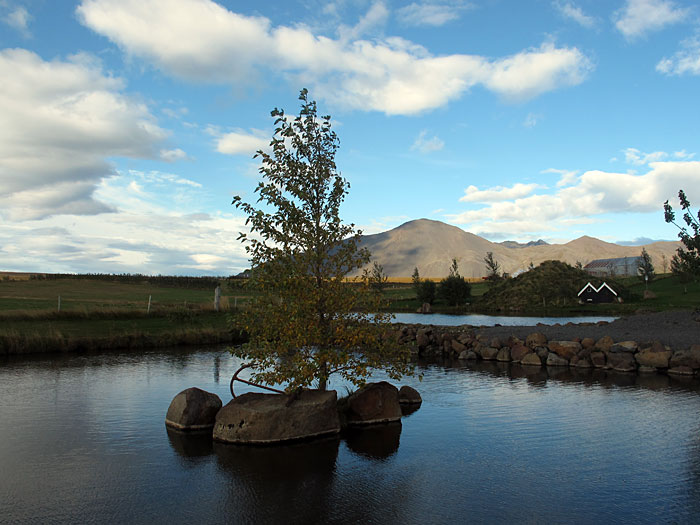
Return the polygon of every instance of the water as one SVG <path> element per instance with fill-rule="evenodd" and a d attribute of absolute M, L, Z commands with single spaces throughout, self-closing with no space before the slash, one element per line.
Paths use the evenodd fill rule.
<path fill-rule="evenodd" d="M 506 326 L 534 326 L 538 324 L 550 325 L 572 323 L 577 324 L 586 322 L 593 323 L 602 321 L 611 322 L 618 317 L 606 316 L 549 317 L 505 316 L 499 316 L 475 314 L 459 315 L 402 313 L 396 313 L 394 322 L 398 323 L 455 326 L 463 325 L 480 326 L 493 326 L 497 325 Z"/>
<path fill-rule="evenodd" d="M 663 376 L 618 375 L 599 371 L 535 370 L 495 363 L 475 365 L 421 364 L 422 382 L 415 378 L 404 381 L 420 390 L 425 403 L 398 427 L 384 427 L 339 439 L 275 448 L 247 448 L 212 443 L 210 439 L 190 438 L 165 430 L 164 417 L 171 398 L 185 387 L 198 386 L 218 394 L 227 403 L 229 379 L 239 363 L 222 350 L 204 349 L 196 352 L 180 350 L 131 354 L 54 356 L 0 361 L 0 522 L 17 523 L 445 523 L 449 522 L 602 523 L 698 523 L 700 512 L 700 391 L 697 380 L 678 380 Z"/>

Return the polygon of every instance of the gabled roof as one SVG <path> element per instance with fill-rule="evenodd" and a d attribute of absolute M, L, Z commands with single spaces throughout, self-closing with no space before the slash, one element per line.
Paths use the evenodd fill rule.
<path fill-rule="evenodd" d="M 599 293 L 603 288 L 606 288 L 616 296 L 618 295 L 611 287 L 604 282 L 597 288 L 589 282 L 581 289 L 581 290 L 577 295 L 577 297 L 581 295 L 586 289 L 590 287 L 595 293 Z"/>
<path fill-rule="evenodd" d="M 601 259 L 594 260 L 585 265 L 584 268 L 606 268 L 612 266 L 622 266 L 638 264 L 638 260 L 642 257 L 636 256 L 629 257 Z"/>

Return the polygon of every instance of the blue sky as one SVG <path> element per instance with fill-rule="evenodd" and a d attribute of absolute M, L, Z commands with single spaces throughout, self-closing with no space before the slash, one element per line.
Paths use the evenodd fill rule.
<path fill-rule="evenodd" d="M 700 204 L 700 6 L 688 0 L 420 0 L 404 2 L 352 0 L 267 2 L 194 0 L 0 0 L 0 269 L 20 271 L 147 273 L 228 275 L 247 267 L 245 252 L 236 240 L 245 218 L 229 204 L 235 193 L 251 199 L 259 176 L 254 151 L 269 144 L 272 131 L 271 108 L 297 112 L 299 90 L 306 86 L 324 114 L 331 114 L 342 144 L 336 162 L 352 186 L 342 210 L 344 220 L 372 234 L 420 217 L 441 220 L 495 241 L 508 239 L 565 242 L 586 234 L 615 242 L 676 239 L 676 230 L 663 222 L 662 203 L 684 188 L 692 203 Z"/>

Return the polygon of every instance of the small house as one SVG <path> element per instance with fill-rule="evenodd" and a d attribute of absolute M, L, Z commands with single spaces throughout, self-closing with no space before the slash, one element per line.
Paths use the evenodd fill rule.
<path fill-rule="evenodd" d="M 597 288 L 589 282 L 581 289 L 581 290 L 578 294 L 579 303 L 608 303 L 618 301 L 618 294 L 608 285 L 604 282 Z"/>

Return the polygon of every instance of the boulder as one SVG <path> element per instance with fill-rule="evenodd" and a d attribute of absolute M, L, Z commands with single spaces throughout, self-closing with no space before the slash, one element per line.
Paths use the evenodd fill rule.
<path fill-rule="evenodd" d="M 589 358 L 583 357 L 585 358 L 577 358 L 577 359 L 576 363 L 571 362 L 575 367 L 580 368 L 591 368 L 594 366 L 593 365 Z"/>
<path fill-rule="evenodd" d="M 419 330 L 416 336 L 416 342 L 419 348 L 419 349 L 423 349 L 427 347 L 430 343 L 430 338 L 428 334 L 423 330 Z"/>
<path fill-rule="evenodd" d="M 428 314 L 432 313 L 432 308 L 430 304 L 426 302 L 421 305 L 417 311 L 417 313 L 424 314 Z"/>
<path fill-rule="evenodd" d="M 633 353 L 637 351 L 638 347 L 638 343 L 635 341 L 622 341 L 614 344 L 610 347 L 609 352 L 613 353 L 617 353 L 626 352 Z"/>
<path fill-rule="evenodd" d="M 550 352 L 547 358 L 546 363 L 547 366 L 569 366 L 569 361 L 555 353 Z"/>
<path fill-rule="evenodd" d="M 349 425 L 364 425 L 399 421 L 402 415 L 399 400 L 399 392 L 397 388 L 386 381 L 375 383 L 368 383 L 349 396 L 345 408 L 345 414 Z"/>
<path fill-rule="evenodd" d="M 635 354 L 635 358 L 640 366 L 659 368 L 668 368 L 670 359 L 672 354 L 670 348 L 664 347 L 661 343 L 655 342 L 650 347 L 644 348 Z"/>
<path fill-rule="evenodd" d="M 234 399 L 221 409 L 217 415 L 213 431 L 213 438 L 218 441 L 242 444 L 272 444 L 336 434 L 340 432 L 336 391 L 304 390 L 297 395 L 253 393 L 246 393 Z"/>
<path fill-rule="evenodd" d="M 539 356 L 535 353 L 530 353 L 526 355 L 521 359 L 521 364 L 527 366 L 541 366 L 541 361 Z"/>
<path fill-rule="evenodd" d="M 470 350 L 466 350 L 462 352 L 461 352 L 458 357 L 459 360 L 476 360 L 478 357 L 476 353 L 474 351 Z"/>
<path fill-rule="evenodd" d="M 613 353 L 611 352 L 608 356 L 608 362 L 611 368 L 616 371 L 627 372 L 636 371 L 637 364 L 633 355 L 628 352 L 621 352 Z"/>
<path fill-rule="evenodd" d="M 218 396 L 200 389 L 193 387 L 182 391 L 176 395 L 170 404 L 166 414 L 165 422 L 167 426 L 179 430 L 187 431 L 208 430 L 214 426 L 217 412 L 222 408 L 222 402 Z"/>
<path fill-rule="evenodd" d="M 461 343 L 457 340 L 453 339 L 450 343 L 452 349 L 455 353 L 460 354 L 465 351 L 467 350 L 467 346 Z"/>
<path fill-rule="evenodd" d="M 510 349 L 507 346 L 500 349 L 496 357 L 496 360 L 500 362 L 510 362 L 511 360 L 511 353 Z"/>
<path fill-rule="evenodd" d="M 595 345 L 595 341 L 593 338 L 587 337 L 583 339 L 582 338 L 581 344 L 582 348 L 586 349 L 590 349 L 594 347 Z"/>
<path fill-rule="evenodd" d="M 605 336 L 596 341 L 594 347 L 595 349 L 606 353 L 608 352 L 614 343 L 614 340 L 609 336 Z"/>
<path fill-rule="evenodd" d="M 499 337 L 495 337 L 490 340 L 489 346 L 499 349 L 503 346 L 501 339 Z"/>
<path fill-rule="evenodd" d="M 481 355 L 483 360 L 495 360 L 497 357 L 499 350 L 499 349 L 492 347 L 482 347 L 481 351 Z"/>
<path fill-rule="evenodd" d="M 541 347 L 547 344 L 547 339 L 545 335 L 539 332 L 529 334 L 526 338 L 526 345 L 531 348 Z"/>
<path fill-rule="evenodd" d="M 595 368 L 604 368 L 606 365 L 606 359 L 605 354 L 601 351 L 595 351 L 590 353 L 590 360 L 592 364 Z"/>
<path fill-rule="evenodd" d="M 675 367 L 669 368 L 667 372 L 670 374 L 676 375 L 687 376 L 692 376 L 694 373 L 693 369 L 687 366 L 679 366 Z"/>
<path fill-rule="evenodd" d="M 515 344 L 511 349 L 511 358 L 513 362 L 521 362 L 524 357 L 532 351 L 527 347 L 521 344 Z"/>
<path fill-rule="evenodd" d="M 669 362 L 669 367 L 678 367 L 685 366 L 694 369 L 700 368 L 700 345 L 692 345 L 689 349 L 676 351 L 672 356 Z"/>
<path fill-rule="evenodd" d="M 550 341 L 548 344 L 549 349 L 556 354 L 564 359 L 569 360 L 574 356 L 580 351 L 582 347 L 580 343 L 572 341 Z"/>
<path fill-rule="evenodd" d="M 400 388 L 398 395 L 398 399 L 400 404 L 422 404 L 422 398 L 419 392 L 410 386 L 405 385 Z"/>

